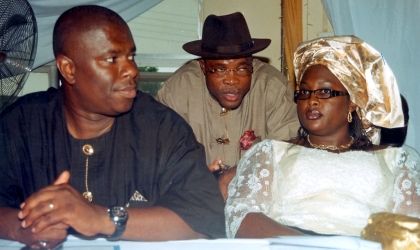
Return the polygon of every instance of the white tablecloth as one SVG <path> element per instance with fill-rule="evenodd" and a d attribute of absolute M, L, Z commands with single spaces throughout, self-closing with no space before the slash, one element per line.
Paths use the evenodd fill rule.
<path fill-rule="evenodd" d="M 102 238 L 91 240 L 82 240 L 73 236 L 69 236 L 62 246 L 62 250 L 68 250 L 72 249 L 83 250 L 129 250 L 138 249 L 145 250 L 149 249 L 158 250 L 189 250 L 204 249 L 213 250 L 217 249 L 240 250 L 257 250 L 301 249 L 364 249 L 368 250 L 375 249 L 382 249 L 379 243 L 363 240 L 357 237 L 331 236 L 292 236 L 264 239 L 225 239 L 207 240 L 203 239 L 178 241 L 156 242 L 144 242 L 124 241 L 110 242 Z M 24 246 L 16 242 L 4 240 L 0 240 L 0 250 L 18 250 Z"/>

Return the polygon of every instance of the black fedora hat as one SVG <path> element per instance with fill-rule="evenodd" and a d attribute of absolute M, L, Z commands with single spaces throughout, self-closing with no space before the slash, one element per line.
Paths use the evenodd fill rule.
<path fill-rule="evenodd" d="M 203 26 L 203 33 L 202 40 L 198 40 L 187 43 L 183 45 L 183 49 L 187 52 L 204 58 L 227 59 L 250 56 L 253 54 L 263 50 L 271 43 L 271 39 L 256 39 L 251 37 L 247 24 L 244 17 L 240 12 L 238 12 L 223 16 L 209 15 L 206 19 Z"/>

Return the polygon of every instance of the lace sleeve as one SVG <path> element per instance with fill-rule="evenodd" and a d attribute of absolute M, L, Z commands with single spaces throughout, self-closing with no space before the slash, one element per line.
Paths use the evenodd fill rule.
<path fill-rule="evenodd" d="M 247 214 L 251 212 L 260 212 L 266 214 L 268 210 L 269 212 L 272 193 L 271 192 L 272 183 L 274 172 L 274 162 L 273 141 L 269 140 L 265 140 L 250 149 L 239 162 L 236 175 L 229 185 L 228 196 L 225 208 L 227 238 L 231 238 L 235 237 L 237 231 L 242 221 Z"/>
<path fill-rule="evenodd" d="M 394 213 L 403 214 L 414 217 L 420 217 L 420 160 L 417 155 L 405 150 L 401 148 L 398 152 L 396 159 L 395 166 L 395 173 L 393 197 L 393 207 L 392 212 Z"/>

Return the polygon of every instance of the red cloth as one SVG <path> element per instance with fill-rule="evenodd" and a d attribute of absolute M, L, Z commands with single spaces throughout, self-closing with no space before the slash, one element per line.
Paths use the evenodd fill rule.
<path fill-rule="evenodd" d="M 241 137 L 239 141 L 239 147 L 243 150 L 247 150 L 251 147 L 253 143 L 258 137 L 254 134 L 254 130 L 248 130 L 244 132 L 244 133 Z"/>

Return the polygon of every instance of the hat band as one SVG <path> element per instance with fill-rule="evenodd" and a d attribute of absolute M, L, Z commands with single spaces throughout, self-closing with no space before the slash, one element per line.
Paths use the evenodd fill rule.
<path fill-rule="evenodd" d="M 237 53 L 251 49 L 253 47 L 253 43 L 252 41 L 240 45 L 220 46 L 213 46 L 203 43 L 202 44 L 201 49 L 202 47 L 202 51 L 216 53 L 225 53 L 223 54 L 232 53 Z"/>

